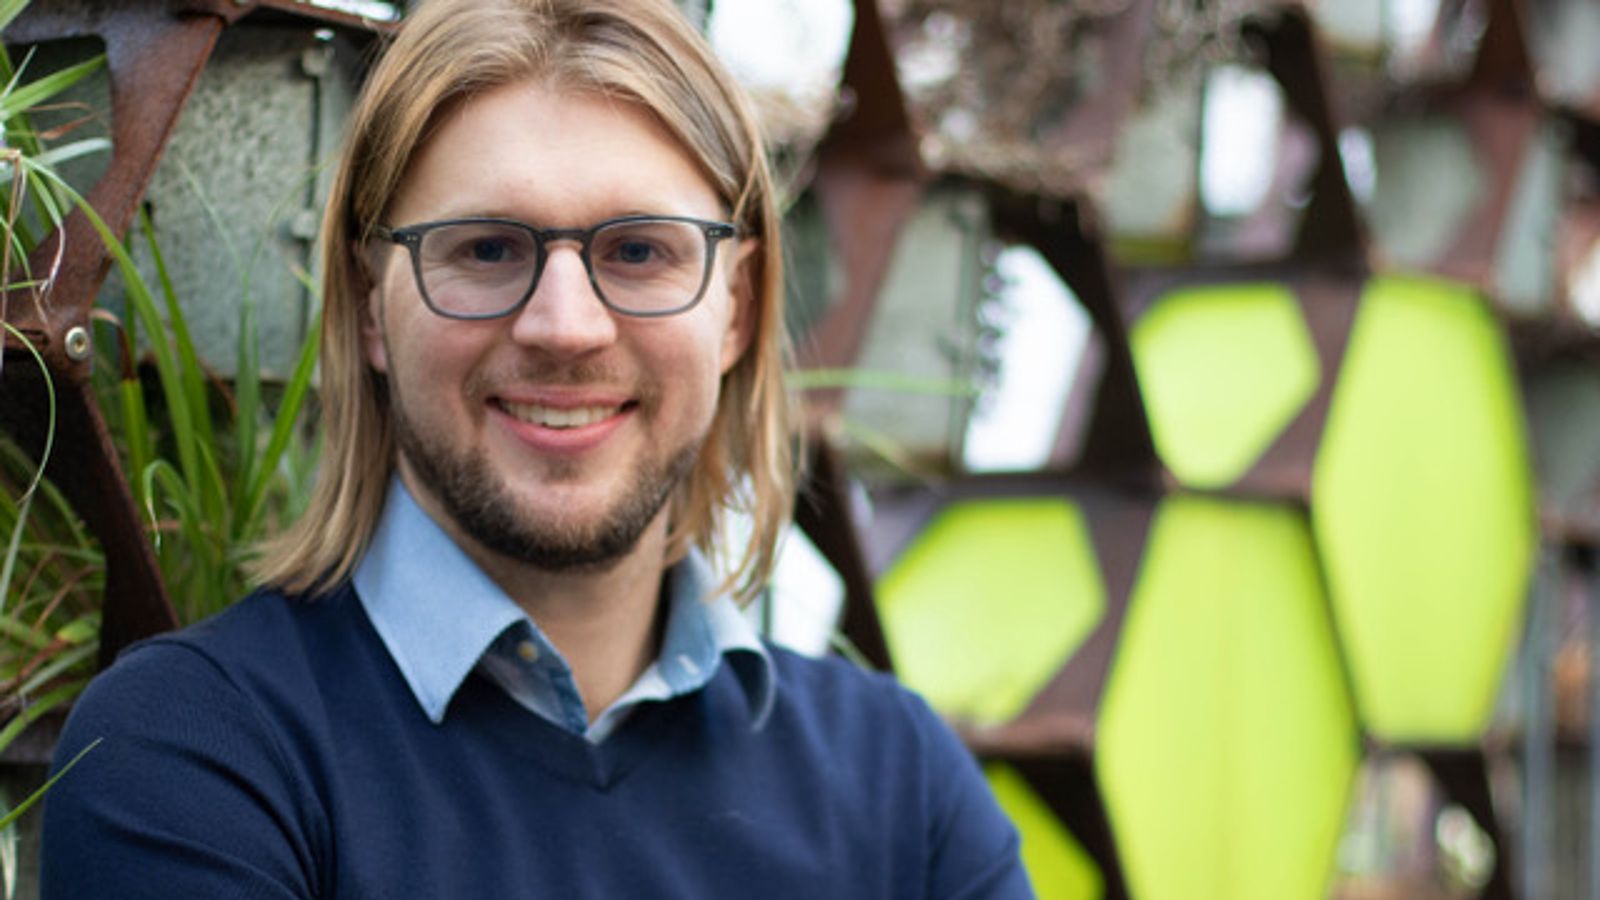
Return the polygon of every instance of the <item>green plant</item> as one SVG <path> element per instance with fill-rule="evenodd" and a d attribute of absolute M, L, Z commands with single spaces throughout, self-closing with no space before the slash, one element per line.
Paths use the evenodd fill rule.
<path fill-rule="evenodd" d="M 265 383 L 259 365 L 252 303 L 245 302 L 235 375 L 229 382 L 214 376 L 199 356 L 147 215 L 124 240 L 54 170 L 59 161 L 106 146 L 99 138 L 46 149 L 26 115 L 101 65 L 93 60 L 22 86 L 0 52 L 0 72 L 10 84 L 0 98 L 7 145 L 0 160 L 13 187 L 0 270 L 6 285 L 24 284 L 3 267 L 26 256 L 71 207 L 80 208 L 95 227 L 116 264 L 123 293 L 122 315 L 96 310 L 93 385 L 166 584 L 181 622 L 195 621 L 237 599 L 247 587 L 243 571 L 255 544 L 304 506 L 317 449 L 306 425 L 313 402 L 311 386 L 319 334 L 313 325 L 286 384 Z M 39 477 L 44 464 L 0 434 L 0 639 L 0 751 L 42 716 L 72 702 L 94 673 L 105 562 L 97 542 L 55 486 Z M 14 16 L 27 0 L 0 0 L 0 28 Z M 155 276 L 147 280 L 134 261 L 136 249 L 145 253 Z M 20 332 L 7 325 L 15 342 L 27 346 Z M 37 356 L 10 361 L 44 366 Z M 49 304 L 47 289 L 34 302 Z"/>
<path fill-rule="evenodd" d="M 319 334 L 315 325 L 302 347 L 293 374 L 271 403 L 256 362 L 256 333 L 248 307 L 241 330 L 238 372 L 231 385 L 213 376 L 199 358 L 147 218 L 140 229 L 160 277 L 160 303 L 135 266 L 131 252 L 88 207 L 84 207 L 115 259 L 126 290 L 127 322 L 100 315 L 100 331 L 118 358 L 102 358 L 94 376 L 100 405 L 122 454 L 132 496 L 141 510 L 166 584 L 182 622 L 196 621 L 240 597 L 247 587 L 243 569 L 254 544 L 296 513 L 303 503 L 316 453 L 304 427 Z M 72 700 L 92 673 L 104 563 L 97 546 L 53 485 L 38 483 L 39 508 L 28 509 L 34 494 L 24 491 L 22 503 L 0 499 L 0 529 L 14 534 L 7 554 L 19 560 L 8 594 L 16 599 L 0 616 L 0 670 L 15 715 L 0 732 L 0 750 L 43 712 Z M 37 476 L 16 446 L 0 442 L 0 454 L 16 481 Z M 57 181 L 54 185 L 81 203 L 71 188 Z M 134 348 L 143 349 L 143 361 L 132 358 Z"/>
<path fill-rule="evenodd" d="M 87 679 L 79 673 L 92 657 L 93 648 L 83 646 L 94 627 L 73 626 L 69 593 L 95 585 L 94 573 L 77 555 L 48 549 L 86 543 L 81 525 L 51 514 L 66 507 L 59 493 L 39 476 L 51 451 L 54 427 L 54 387 L 46 380 L 51 421 L 39 466 L 10 441 L 0 441 L 0 535 L 6 539 L 0 561 L 0 678 L 5 679 L 5 704 L 11 713 L 0 733 L 1 749 L 40 715 L 79 691 Z M 49 148 L 30 124 L 29 112 L 42 108 L 105 63 L 101 57 L 22 83 L 29 59 L 14 68 L 8 55 L 0 52 L 0 117 L 6 146 L 0 150 L 0 184 L 7 186 L 0 260 L 0 314 L 5 341 L 19 345 L 30 355 L 23 359 L 43 369 L 43 362 L 24 334 L 10 324 L 8 305 L 13 297 L 42 306 L 49 302 L 44 280 L 29 270 L 29 259 L 41 236 L 59 225 L 70 203 L 51 178 L 52 168 L 69 158 L 106 149 L 104 139 L 86 138 Z M 26 7 L 26 0 L 0 0 L 0 30 Z M 13 698 L 37 700 L 28 705 Z"/>

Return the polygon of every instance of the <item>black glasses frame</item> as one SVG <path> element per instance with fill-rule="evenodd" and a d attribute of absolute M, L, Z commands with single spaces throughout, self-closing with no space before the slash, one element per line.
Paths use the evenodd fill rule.
<path fill-rule="evenodd" d="M 665 215 L 631 215 L 604 220 L 588 228 L 574 229 L 541 229 L 516 220 L 488 217 L 472 217 L 432 221 L 396 228 L 379 225 L 373 227 L 373 236 L 408 248 L 415 281 L 420 295 L 430 311 L 444 318 L 460 320 L 490 320 L 514 315 L 525 306 L 536 290 L 549 256 L 548 243 L 554 241 L 573 241 L 580 245 L 580 256 L 592 288 L 604 306 L 617 314 L 640 318 L 660 318 L 685 312 L 700 302 L 709 283 L 718 244 L 737 235 L 734 224 L 688 217 Z M 429 295 L 424 279 L 420 249 L 424 236 L 429 232 L 443 227 L 470 224 L 500 225 L 523 230 L 533 237 L 536 248 L 534 272 L 527 289 L 520 299 L 503 311 L 483 314 L 462 314 L 445 311 L 437 306 Z M 621 225 L 653 222 L 687 223 L 698 227 L 706 241 L 705 263 L 699 288 L 687 302 L 674 308 L 656 311 L 638 311 L 619 307 L 608 299 L 596 276 L 590 253 L 594 237 L 604 229 Z"/>

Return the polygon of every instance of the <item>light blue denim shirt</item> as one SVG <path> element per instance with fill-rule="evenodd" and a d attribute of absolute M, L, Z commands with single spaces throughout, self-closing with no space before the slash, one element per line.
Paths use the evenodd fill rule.
<path fill-rule="evenodd" d="M 394 478 L 372 544 L 353 575 L 354 586 L 366 612 L 427 717 L 436 724 L 442 722 L 451 698 L 472 671 L 481 670 L 521 705 L 562 728 L 596 742 L 602 741 L 641 703 L 668 699 L 704 688 L 726 656 L 746 693 L 757 728 L 770 711 L 775 691 L 772 662 L 755 631 L 728 596 L 707 597 L 715 587 L 714 575 L 702 557 L 694 553 L 671 569 L 666 582 L 669 606 L 660 655 L 624 694 L 590 723 L 569 665 L 532 620 L 506 595 L 417 504 L 398 478 Z"/>

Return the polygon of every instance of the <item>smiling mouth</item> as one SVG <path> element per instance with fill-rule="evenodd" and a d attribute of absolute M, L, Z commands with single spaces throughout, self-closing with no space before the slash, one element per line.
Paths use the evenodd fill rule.
<path fill-rule="evenodd" d="M 590 406 L 567 408 L 559 408 L 535 404 L 523 404 L 500 400 L 498 405 L 502 411 L 522 422 L 558 430 L 579 428 L 598 423 L 621 413 L 633 405 L 632 401 L 618 405 Z"/>

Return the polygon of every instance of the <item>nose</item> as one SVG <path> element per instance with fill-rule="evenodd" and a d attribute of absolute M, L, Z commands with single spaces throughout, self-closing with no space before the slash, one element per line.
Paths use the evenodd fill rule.
<path fill-rule="evenodd" d="M 513 339 L 519 344 L 561 356 L 579 356 L 607 346 L 617 339 L 616 320 L 596 294 L 577 248 L 552 246 L 534 293 L 513 320 Z"/>

